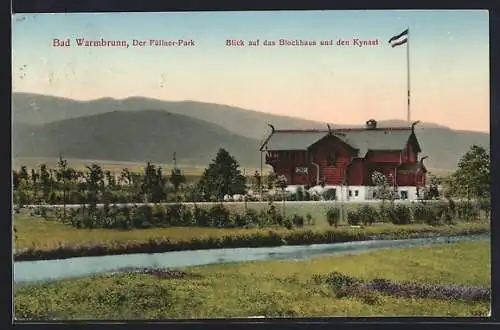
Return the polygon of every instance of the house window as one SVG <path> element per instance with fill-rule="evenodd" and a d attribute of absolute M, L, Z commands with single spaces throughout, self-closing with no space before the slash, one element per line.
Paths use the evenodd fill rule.
<path fill-rule="evenodd" d="M 352 190 L 349 190 L 349 197 L 352 197 Z"/>
<path fill-rule="evenodd" d="M 357 190 L 355 190 L 355 196 L 357 197 L 359 195 L 359 191 Z"/>
<path fill-rule="evenodd" d="M 404 190 L 403 190 L 401 191 L 400 192 L 402 201 L 403 200 L 409 199 L 408 198 L 408 191 Z"/>
<path fill-rule="evenodd" d="M 328 166 L 335 167 L 336 165 L 337 158 L 335 153 L 333 152 L 332 151 L 329 155 L 328 162 Z"/>
<path fill-rule="evenodd" d="M 306 167 L 296 167 L 295 170 L 296 173 L 299 174 L 307 174 L 308 172 L 308 168 Z"/>

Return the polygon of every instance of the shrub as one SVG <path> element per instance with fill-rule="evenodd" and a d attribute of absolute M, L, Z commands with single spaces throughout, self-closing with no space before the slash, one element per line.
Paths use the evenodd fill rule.
<path fill-rule="evenodd" d="M 323 194 L 324 199 L 327 200 L 336 200 L 336 189 L 327 189 Z"/>
<path fill-rule="evenodd" d="M 394 206 L 393 208 L 393 212 L 392 223 L 395 224 L 408 224 L 410 223 L 412 218 L 411 209 L 406 205 L 399 204 Z"/>
<path fill-rule="evenodd" d="M 209 211 L 210 218 L 211 218 L 214 225 L 214 226 L 219 227 L 226 227 L 228 226 L 230 222 L 229 215 L 230 215 L 229 211 L 225 208 L 223 204 L 217 204 L 213 206 L 212 206 Z"/>
<path fill-rule="evenodd" d="M 326 276 L 322 275 L 313 275 L 312 279 L 315 284 L 327 283 L 331 287 L 338 298 L 350 296 L 361 298 L 363 302 L 372 305 L 381 303 L 383 300 L 382 294 L 390 295 L 400 297 L 423 299 L 462 300 L 469 302 L 478 301 L 489 301 L 491 296 L 491 289 L 486 287 L 473 287 L 453 284 L 449 285 L 443 285 L 426 283 L 406 282 L 393 282 L 389 280 L 380 278 L 369 281 L 364 281 L 338 272 L 334 272 Z"/>
<path fill-rule="evenodd" d="M 483 198 L 481 198 L 478 203 L 479 204 L 478 206 L 480 211 L 484 212 L 484 216 L 487 218 L 489 218 L 491 214 L 491 199 Z"/>
<path fill-rule="evenodd" d="M 359 282 L 356 278 L 353 277 L 339 272 L 334 272 L 330 273 L 326 276 L 324 281 L 335 289 L 345 286 L 350 286 L 354 285 Z"/>
<path fill-rule="evenodd" d="M 306 224 L 309 225 L 314 225 L 315 223 L 315 222 L 311 214 L 309 213 L 307 213 L 306 216 Z"/>
<path fill-rule="evenodd" d="M 244 227 L 247 225 L 246 218 L 246 217 L 240 214 L 236 213 L 232 214 L 231 215 L 231 223 L 232 223 L 237 227 Z"/>
<path fill-rule="evenodd" d="M 263 226 L 265 223 L 265 219 L 262 219 L 259 215 L 259 213 L 254 209 L 250 208 L 246 210 L 244 216 L 245 222 L 247 225 L 250 224 L 254 224 L 259 226 Z"/>
<path fill-rule="evenodd" d="M 209 211 L 196 205 L 194 207 L 193 214 L 194 222 L 195 222 L 197 226 L 203 227 L 207 227 L 212 225 L 212 220 L 211 222 Z"/>
<path fill-rule="evenodd" d="M 334 226 L 336 227 L 339 225 L 340 221 L 340 210 L 337 208 L 331 208 L 327 210 L 326 215 L 327 221 L 330 226 Z"/>
<path fill-rule="evenodd" d="M 300 228 L 304 226 L 304 217 L 296 214 L 295 213 L 292 217 L 292 222 L 295 226 Z"/>
<path fill-rule="evenodd" d="M 295 195 L 295 199 L 298 201 L 303 201 L 304 199 L 304 189 L 302 187 L 298 187 Z"/>
<path fill-rule="evenodd" d="M 156 205 L 153 207 L 152 214 L 152 220 L 154 224 L 156 224 L 160 226 L 163 224 L 168 224 L 168 221 L 166 209 L 161 205 Z"/>
<path fill-rule="evenodd" d="M 184 209 L 181 215 L 181 223 L 179 223 L 183 226 L 191 226 L 195 224 L 195 220 L 193 215 L 193 211 L 189 208 L 184 208 Z"/>
<path fill-rule="evenodd" d="M 413 218 L 414 222 L 419 223 L 428 223 L 429 219 L 432 219 L 433 217 L 432 211 L 428 203 L 423 202 L 419 202 L 414 206 L 413 211 Z"/>
<path fill-rule="evenodd" d="M 360 215 L 358 211 L 348 211 L 347 216 L 348 224 L 354 226 L 356 226 L 360 224 L 361 222 Z"/>
<path fill-rule="evenodd" d="M 379 217 L 380 221 L 386 223 L 388 222 L 393 223 L 397 222 L 395 210 L 395 207 L 393 203 L 382 203 L 379 208 Z"/>
<path fill-rule="evenodd" d="M 182 224 L 183 214 L 185 211 L 186 206 L 184 204 L 176 203 L 177 204 L 169 205 L 167 206 L 166 211 L 167 220 L 169 225 L 178 226 Z"/>
<path fill-rule="evenodd" d="M 291 220 L 290 219 L 286 219 L 283 221 L 283 225 L 285 228 L 290 230 L 293 229 L 293 224 Z"/>
<path fill-rule="evenodd" d="M 469 201 L 462 201 L 457 203 L 456 208 L 457 217 L 461 220 L 464 221 L 473 221 L 478 219 L 479 215 L 478 208 L 476 208 L 473 202 Z"/>
<path fill-rule="evenodd" d="M 364 205 L 359 208 L 358 213 L 360 220 L 361 223 L 365 225 L 370 225 L 376 222 L 377 218 L 378 218 L 378 214 L 375 208 L 369 205 Z"/>

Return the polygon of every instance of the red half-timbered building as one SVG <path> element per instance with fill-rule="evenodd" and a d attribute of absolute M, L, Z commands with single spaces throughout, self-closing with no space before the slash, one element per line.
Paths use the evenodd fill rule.
<path fill-rule="evenodd" d="M 422 161 L 427 157 L 419 159 L 419 155 L 422 151 L 414 129 L 417 122 L 408 127 L 391 127 L 379 128 L 375 120 L 366 121 L 366 126 L 361 128 L 347 128 L 316 130 L 279 130 L 270 125 L 272 130 L 259 149 L 265 154 L 265 162 L 272 167 L 275 173 L 286 176 L 288 185 L 307 185 L 348 186 L 361 187 L 374 186 L 373 173 L 378 172 L 386 177 L 388 184 L 413 190 L 418 187 L 423 187 L 426 182 L 426 169 Z"/>

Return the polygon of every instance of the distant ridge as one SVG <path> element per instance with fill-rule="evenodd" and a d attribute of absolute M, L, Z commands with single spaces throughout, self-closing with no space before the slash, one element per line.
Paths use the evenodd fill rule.
<path fill-rule="evenodd" d="M 62 153 L 66 158 L 89 159 L 102 159 L 120 161 L 171 163 L 175 151 L 178 160 L 186 164 L 208 164 L 215 156 L 218 149 L 224 147 L 239 160 L 242 165 L 251 165 L 256 166 L 259 156 L 256 146 L 259 141 L 234 134 L 222 127 L 186 116 L 170 113 L 160 110 L 145 110 L 138 112 L 129 112 L 117 111 L 60 121 L 39 125 L 15 123 L 13 135 L 14 155 L 18 157 L 57 157 Z"/>
<path fill-rule="evenodd" d="M 13 93 L 13 104 L 14 136 L 19 140 L 14 146 L 14 151 L 31 157 L 35 151 L 40 156 L 47 156 L 46 152 L 64 147 L 55 141 L 55 146 L 50 147 L 48 141 L 54 137 L 82 144 L 91 138 L 85 136 L 99 134 L 99 138 L 113 139 L 109 135 L 114 132 L 110 123 L 98 124 L 109 128 L 94 134 L 89 127 L 84 135 L 73 134 L 72 138 L 67 137 L 64 132 L 70 133 L 66 126 L 75 127 L 87 122 L 85 117 L 115 112 L 120 113 L 115 117 L 100 117 L 103 121 L 118 120 L 129 129 L 146 131 L 145 127 L 132 127 L 123 123 L 126 112 L 134 112 L 134 119 L 152 116 L 150 110 L 197 119 L 196 123 L 183 121 L 184 129 L 192 125 L 212 133 L 198 136 L 195 140 L 212 139 L 218 143 L 224 138 L 233 138 L 232 148 L 241 152 L 243 157 L 252 155 L 255 160 L 244 160 L 253 164 L 260 163 L 260 155 L 254 153 L 258 148 L 259 143 L 269 131 L 268 123 L 272 123 L 277 128 L 325 128 L 326 123 L 303 119 L 276 115 L 224 105 L 191 101 L 173 102 L 141 97 L 132 97 L 121 100 L 105 98 L 89 101 L 78 101 L 65 98 L 29 93 Z M 454 169 L 459 159 L 473 143 L 489 148 L 489 133 L 454 130 L 438 124 L 424 122 L 417 125 L 418 137 L 425 153 L 429 158 L 426 163 L 431 167 L 446 169 Z M 100 155 L 91 157 L 97 159 L 140 161 L 142 156 L 128 147 L 128 151 L 122 150 L 118 155 L 116 150 L 91 151 Z M 45 144 L 35 147 L 36 141 L 24 144 L 27 140 L 20 139 L 28 127 L 33 130 L 40 129 L 39 134 L 46 137 Z M 146 148 L 142 152 L 160 156 L 160 152 L 153 148 L 152 142 L 134 132 L 131 132 L 142 146 L 152 146 L 150 150 Z M 176 148 L 190 154 L 187 159 L 198 162 L 206 158 L 196 156 L 190 146 L 185 145 L 181 138 Z M 387 120 L 378 122 L 379 127 L 396 126 L 407 126 L 406 120 Z M 210 125 L 215 125 L 227 135 L 211 135 L 214 131 Z M 176 130 L 172 126 L 172 132 L 164 132 L 160 135 L 166 140 Z M 161 134 L 152 132 L 153 129 L 162 130 L 159 125 L 147 129 L 149 134 Z M 359 127 L 360 125 L 330 125 L 334 127 Z M 66 119 L 79 119 L 83 121 L 70 122 Z M 121 159 L 111 158 L 111 154 Z M 50 123 L 56 126 L 46 125 Z"/>

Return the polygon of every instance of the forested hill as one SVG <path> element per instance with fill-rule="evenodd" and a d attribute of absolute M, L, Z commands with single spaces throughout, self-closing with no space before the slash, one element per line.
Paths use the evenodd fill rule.
<path fill-rule="evenodd" d="M 185 152 L 185 160 L 196 162 L 206 159 L 203 152 L 213 144 L 231 145 L 234 151 L 241 154 L 242 162 L 259 163 L 257 152 L 259 142 L 266 134 L 269 128 L 266 124 L 271 123 L 277 128 L 324 128 L 327 124 L 304 119 L 276 115 L 224 105 L 190 101 L 175 102 L 139 97 L 133 97 L 121 100 L 106 98 L 89 101 L 80 101 L 44 95 L 24 93 L 13 93 L 13 111 L 16 133 L 15 152 L 19 154 L 43 154 L 47 156 L 61 150 L 72 150 L 70 152 L 84 155 L 97 154 L 110 160 L 140 160 L 144 158 L 165 157 L 174 149 Z M 429 157 L 426 163 L 429 167 L 443 169 L 453 169 L 460 158 L 473 143 L 489 148 L 489 133 L 455 130 L 433 123 L 423 123 L 417 125 L 417 134 L 423 150 L 423 154 Z M 136 130 L 144 130 L 143 126 L 124 123 L 128 111 L 135 120 L 143 116 L 140 122 L 146 123 L 162 112 L 166 113 L 162 123 L 176 127 L 168 131 L 156 125 L 141 137 Z M 193 140 L 210 139 L 214 140 L 200 142 L 202 147 L 200 154 L 188 144 L 188 140 L 178 139 L 176 121 L 182 115 L 183 128 L 192 134 Z M 88 123 L 96 118 L 101 120 L 95 131 L 100 137 L 91 137 L 91 128 L 85 133 L 77 134 L 64 127 L 75 127 L 82 123 Z M 20 124 L 32 124 L 37 126 L 27 129 L 36 130 L 44 142 L 36 142 L 24 133 L 28 126 Z M 129 131 L 126 141 L 133 140 L 127 149 L 113 137 Z M 155 150 L 157 141 L 147 141 L 154 136 L 163 136 L 166 150 Z M 398 120 L 379 121 L 379 126 L 399 126 L 406 125 L 406 121 Z M 116 132 L 110 128 L 113 123 L 107 122 L 116 120 L 124 126 L 122 132 Z M 89 147 L 98 139 L 115 142 L 103 142 L 101 146 Z M 361 123 L 350 125 L 335 125 L 333 122 L 332 127 L 357 126 Z M 153 117 L 147 109 L 153 109 L 157 112 Z M 141 150 L 133 151 L 135 146 L 145 146 Z M 55 139 L 67 140 L 65 142 L 49 142 Z M 176 119 L 168 124 L 167 117 Z M 197 134 L 193 132 L 201 129 L 204 133 Z M 72 149 L 76 145 L 80 145 L 78 151 Z"/>

